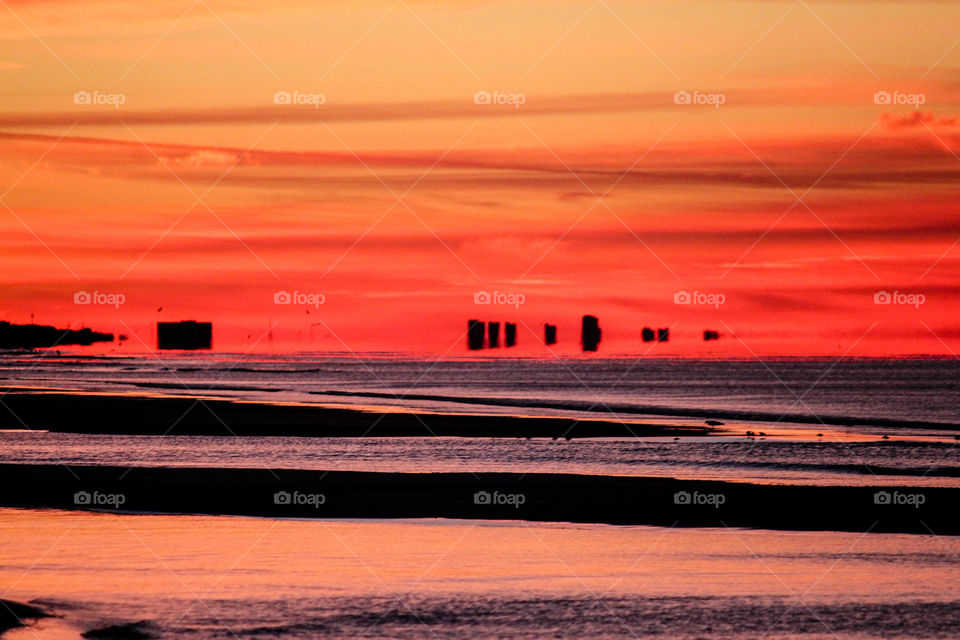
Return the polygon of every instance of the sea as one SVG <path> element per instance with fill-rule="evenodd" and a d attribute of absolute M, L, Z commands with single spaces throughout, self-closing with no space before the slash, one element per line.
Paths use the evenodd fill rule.
<path fill-rule="evenodd" d="M 0 598 L 36 603 L 57 615 L 4 635 L 4 639 L 89 638 L 684 638 L 950 638 L 960 636 L 960 541 L 956 537 L 858 532 L 815 532 L 457 520 L 312 520 L 68 511 L 2 508 L 0 512 Z M 646 358 L 436 359 L 408 354 L 196 354 L 109 356 L 46 352 L 0 354 L 0 387 L 100 394 L 171 395 L 386 410 L 611 419 L 634 423 L 638 437 L 649 424 L 696 426 L 716 422 L 717 436 L 603 439 L 180 437 L 55 434 L 38 425 L 2 425 L 0 463 L 182 467 L 253 467 L 374 471 L 500 471 L 676 477 L 776 484 L 960 486 L 960 363 L 951 359 L 839 359 L 699 360 Z"/>

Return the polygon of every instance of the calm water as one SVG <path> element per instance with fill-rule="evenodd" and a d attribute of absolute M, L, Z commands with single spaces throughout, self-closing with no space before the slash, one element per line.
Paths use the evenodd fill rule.
<path fill-rule="evenodd" d="M 300 521 L 221 517 L 140 515 L 0 509 L 0 597 L 37 602 L 63 616 L 9 634 L 12 640 L 74 640 L 87 630 L 119 625 L 112 638 L 146 638 L 594 638 L 950 638 L 960 629 L 958 538 L 912 535 L 788 532 L 449 521 Z M 250 467 L 395 471 L 503 471 L 638 475 L 783 483 L 960 486 L 960 452 L 955 433 L 915 421 L 960 425 L 960 364 L 953 361 L 683 361 L 669 360 L 443 361 L 315 356 L 239 357 L 204 354 L 188 357 L 83 358 L 8 354 L 0 357 L 0 384 L 115 393 L 208 395 L 228 398 L 477 413 L 621 418 L 665 424 L 702 424 L 707 411 L 722 412 L 727 434 L 717 438 L 545 440 L 446 438 L 135 437 L 0 431 L 0 463 Z M 747 429 L 767 433 L 765 438 L 744 438 Z M 860 425 L 834 425 L 852 416 Z"/>
<path fill-rule="evenodd" d="M 378 357 L 180 355 L 156 357 L 85 358 L 44 354 L 0 355 L 0 384 L 119 393 L 201 395 L 272 402 L 293 402 L 436 411 L 605 418 L 612 414 L 623 419 L 677 425 L 703 425 L 704 417 L 668 415 L 677 410 L 734 412 L 722 420 L 728 435 L 721 438 L 556 441 L 507 439 L 244 438 L 85 436 L 68 434 L 0 432 L 0 462 L 127 465 L 261 467 L 379 471 L 505 471 L 632 475 L 786 483 L 960 486 L 960 449 L 955 431 L 918 426 L 916 421 L 960 425 L 960 363 L 952 360 L 778 360 L 765 363 L 741 360 L 593 360 L 589 359 L 428 361 Z M 865 423 L 851 427 L 830 424 L 831 417 L 861 417 Z M 746 430 L 766 433 L 766 438 L 746 439 Z M 915 421 L 905 426 L 888 422 L 898 420 Z M 801 423 L 797 416 L 808 416 L 813 423 Z"/>
<path fill-rule="evenodd" d="M 134 623 L 139 631 L 156 638 L 309 638 L 332 637 L 413 638 L 595 638 L 618 637 L 707 638 L 954 638 L 960 625 L 958 539 L 929 536 L 751 531 L 735 529 L 680 530 L 663 528 L 423 521 L 399 522 L 277 521 L 246 518 L 139 516 L 2 509 L 0 515 L 0 581 L 9 599 L 37 599 L 65 616 L 10 636 L 14 640 L 76 637 L 81 630 Z"/>
<path fill-rule="evenodd" d="M 304 438 L 84 435 L 52 433 L 0 432 L 0 463 L 87 464 L 146 466 L 238 467 L 399 472 L 530 472 L 650 476 L 821 485 L 895 485 L 960 487 L 960 449 L 955 442 L 851 440 L 805 441 L 742 438 L 626 439 L 545 440 L 458 438 Z"/>
<path fill-rule="evenodd" d="M 154 357 L 88 358 L 11 354 L 0 356 L 0 383 L 67 387 L 105 391 L 205 394 L 263 400 L 401 406 L 445 411 L 500 412 L 555 415 L 591 411 L 603 414 L 623 408 L 642 413 L 645 407 L 768 413 L 774 422 L 781 414 L 801 414 L 815 420 L 808 428 L 823 429 L 816 415 L 830 425 L 830 416 L 933 421 L 960 425 L 960 362 L 953 360 L 782 360 L 763 362 L 748 360 L 616 359 L 595 360 L 571 358 L 551 360 L 411 360 L 399 358 L 298 355 L 281 356 L 205 354 Z M 470 403 L 468 399 L 506 400 L 505 406 Z M 367 393 L 382 394 L 386 397 L 355 396 Z M 440 399 L 416 398 L 436 394 Z M 538 401 L 550 406 L 530 406 Z"/>

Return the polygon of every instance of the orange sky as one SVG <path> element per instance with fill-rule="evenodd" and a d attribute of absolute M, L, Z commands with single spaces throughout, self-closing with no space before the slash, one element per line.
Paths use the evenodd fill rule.
<path fill-rule="evenodd" d="M 606 337 L 600 353 L 644 353 L 641 327 L 673 327 L 673 340 L 651 354 L 796 355 L 951 354 L 960 348 L 957 316 L 960 152 L 960 6 L 944 2 L 480 2 L 400 0 L 396 2 L 219 2 L 7 1 L 0 6 L 0 319 L 92 327 L 132 335 L 120 352 L 152 347 L 156 320 L 212 319 L 216 349 L 231 350 L 413 351 L 463 356 L 467 318 L 519 322 L 520 355 L 549 355 L 538 336 L 545 320 L 560 325 L 559 353 L 576 352 L 579 316 L 598 315 Z M 478 291 L 523 295 L 520 306 L 473 304 Z M 124 295 L 123 305 L 73 303 L 77 291 Z M 277 291 L 322 295 L 323 305 L 273 303 Z M 678 292 L 722 295 L 722 304 L 674 304 Z M 477 91 L 503 97 L 504 104 L 476 104 Z M 699 340 L 705 327 L 722 332 L 716 344 Z M 675 104 L 681 90 L 708 104 Z M 898 292 L 892 304 L 874 304 L 881 291 Z M 304 104 L 275 103 L 279 91 Z M 876 92 L 891 94 L 890 104 L 877 104 Z"/>

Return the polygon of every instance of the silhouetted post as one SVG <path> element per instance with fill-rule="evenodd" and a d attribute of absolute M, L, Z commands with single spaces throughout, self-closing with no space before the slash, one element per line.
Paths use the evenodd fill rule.
<path fill-rule="evenodd" d="M 212 322 L 198 322 L 190 320 L 178 322 L 157 322 L 157 337 L 158 349 L 192 350 L 205 349 L 210 349 L 212 342 Z"/>
<path fill-rule="evenodd" d="M 482 350 L 484 346 L 485 323 L 484 323 L 474 319 L 468 321 L 468 349 L 473 350 Z"/>
<path fill-rule="evenodd" d="M 601 330 L 599 326 L 598 320 L 595 316 L 585 315 L 582 319 L 582 323 L 581 342 L 583 351 L 596 351 L 601 339 Z"/>
<path fill-rule="evenodd" d="M 549 324 L 544 324 L 544 340 L 546 345 L 551 345 L 556 344 L 557 340 L 557 326 Z"/>
<path fill-rule="evenodd" d="M 490 348 L 499 348 L 499 336 L 500 322 L 488 322 L 488 344 Z"/>
<path fill-rule="evenodd" d="M 658 342 L 669 342 L 669 328 L 659 328 L 657 334 Z"/>
<path fill-rule="evenodd" d="M 516 345 L 517 332 L 517 328 L 515 323 L 506 322 L 505 327 L 505 346 L 509 348 Z"/>
<path fill-rule="evenodd" d="M 704 330 L 703 335 L 703 340 L 706 341 L 719 340 L 719 332 L 712 330 Z"/>
<path fill-rule="evenodd" d="M 653 329 L 648 327 L 644 327 L 642 331 L 642 338 L 644 342 L 651 342 L 655 340 L 655 333 Z"/>

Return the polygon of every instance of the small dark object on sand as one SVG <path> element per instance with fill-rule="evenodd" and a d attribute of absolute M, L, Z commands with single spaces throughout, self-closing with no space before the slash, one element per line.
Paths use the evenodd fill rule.
<path fill-rule="evenodd" d="M 885 440 L 889 440 L 889 436 L 887 435 L 883 435 L 881 439 Z"/>
<path fill-rule="evenodd" d="M 745 432 L 748 437 L 752 437 L 756 435 L 756 433 L 750 430 L 749 430 Z"/>
<path fill-rule="evenodd" d="M 714 420 L 706 420 L 705 423 L 706 424 L 710 426 L 720 426 L 725 424 L 726 423 L 720 421 Z"/>
<path fill-rule="evenodd" d="M 823 437 L 823 434 L 822 433 L 818 433 L 817 436 L 818 437 Z"/>

